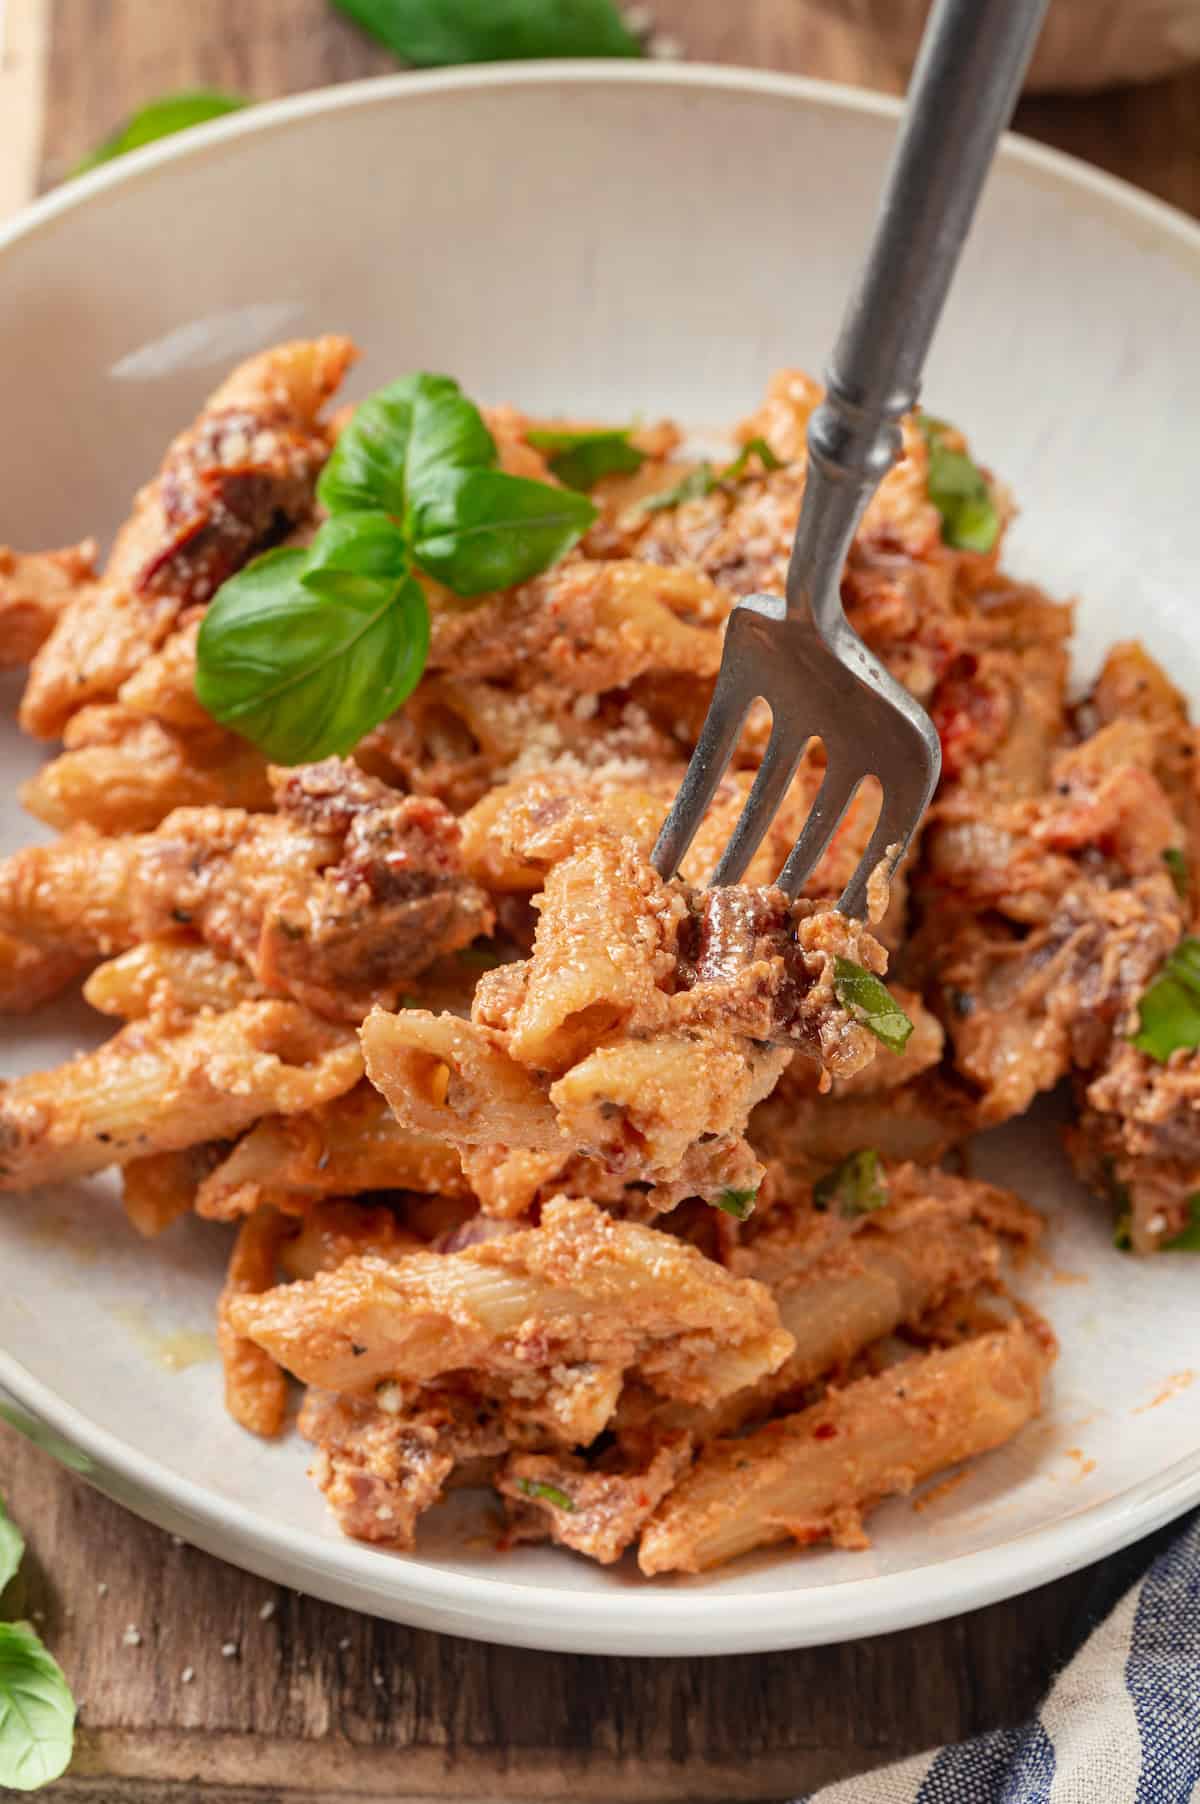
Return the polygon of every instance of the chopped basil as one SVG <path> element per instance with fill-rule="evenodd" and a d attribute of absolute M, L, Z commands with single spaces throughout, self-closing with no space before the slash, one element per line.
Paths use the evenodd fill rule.
<path fill-rule="evenodd" d="M 573 1512 L 576 1506 L 572 1498 L 560 1488 L 544 1481 L 521 1477 L 516 1480 L 517 1488 L 530 1498 L 544 1500 L 559 1509 L 568 1512 Z"/>
<path fill-rule="evenodd" d="M 725 1188 L 712 1201 L 715 1207 L 739 1220 L 745 1220 L 752 1214 L 757 1196 L 757 1190 Z"/>
<path fill-rule="evenodd" d="M 563 57 L 589 58 L 634 57 L 644 54 L 639 38 L 624 22 L 615 0 L 334 0 L 338 8 L 392 51 L 400 60 L 416 66 L 431 67 L 469 63 Z"/>
<path fill-rule="evenodd" d="M 731 462 L 718 471 L 707 459 L 686 475 L 672 488 L 643 499 L 641 505 L 646 512 L 662 511 L 708 495 L 720 486 L 735 485 L 745 477 L 751 455 L 756 455 L 767 472 L 782 468 L 782 463 L 762 437 L 754 437 Z"/>
<path fill-rule="evenodd" d="M 278 763 L 297 764 L 348 750 L 402 704 L 421 677 L 430 643 L 427 603 L 413 568 L 418 565 L 463 597 L 510 587 L 549 567 L 571 547 L 597 515 L 584 495 L 500 471 L 495 443 L 479 411 L 450 377 L 419 371 L 363 401 L 338 441 L 318 484 L 318 497 L 331 516 L 307 549 L 281 547 L 256 559 L 222 585 L 204 618 L 199 635 L 195 687 L 198 700 L 215 719 L 250 739 Z"/>
<path fill-rule="evenodd" d="M 1163 851 L 1163 859 L 1171 876 L 1176 892 L 1181 900 L 1188 900 L 1191 884 L 1189 863 L 1185 854 L 1179 847 L 1170 847 Z"/>
<path fill-rule="evenodd" d="M 842 1005 L 855 1020 L 866 1027 L 889 1049 L 898 1053 L 903 1051 L 913 1030 L 912 1023 L 881 981 L 858 963 L 838 956 L 835 960 L 835 992 Z"/>
<path fill-rule="evenodd" d="M 1177 1234 L 1171 1238 L 1160 1243 L 1160 1251 L 1173 1251 L 1200 1252 L 1200 1191 L 1187 1197 L 1188 1218 L 1187 1225 Z"/>
<path fill-rule="evenodd" d="M 1186 935 L 1167 958 L 1163 966 L 1138 1003 L 1140 1030 L 1131 1037 L 1133 1045 L 1160 1063 L 1166 1063 L 1174 1051 L 1200 1047 L 1200 939 Z"/>
<path fill-rule="evenodd" d="M 717 487 L 717 474 L 711 462 L 705 460 L 687 474 L 670 489 L 658 492 L 642 500 L 641 506 L 645 512 L 663 511 L 706 496 Z"/>
<path fill-rule="evenodd" d="M 766 472 L 773 472 L 783 467 L 782 460 L 778 458 L 764 438 L 758 435 L 748 440 L 738 455 L 719 474 L 718 481 L 736 483 L 745 476 L 751 456 L 756 456 Z"/>
<path fill-rule="evenodd" d="M 631 442 L 631 427 L 588 429 L 574 431 L 545 428 L 531 429 L 526 435 L 527 442 L 535 449 L 550 453 L 549 466 L 554 475 L 573 490 L 588 491 L 602 478 L 615 474 L 633 474 L 641 468 L 646 455 Z"/>
<path fill-rule="evenodd" d="M 849 1155 L 817 1181 L 813 1188 L 813 1205 L 820 1213 L 834 1209 L 845 1218 L 855 1218 L 883 1207 L 889 1202 L 886 1181 L 880 1169 L 879 1155 L 874 1149 L 865 1148 Z"/>
<path fill-rule="evenodd" d="M 926 414 L 919 414 L 917 420 L 928 450 L 928 494 L 941 519 L 941 535 L 946 544 L 957 549 L 988 553 L 993 549 L 1000 531 L 1000 519 L 986 478 L 966 453 L 947 446 L 945 439 L 952 429 L 944 422 Z"/>
<path fill-rule="evenodd" d="M 146 105 L 72 169 L 71 175 L 79 175 L 120 156 L 188 128 L 229 114 L 246 106 L 247 102 L 239 97 L 215 91 L 196 90 L 182 92 L 161 98 Z"/>

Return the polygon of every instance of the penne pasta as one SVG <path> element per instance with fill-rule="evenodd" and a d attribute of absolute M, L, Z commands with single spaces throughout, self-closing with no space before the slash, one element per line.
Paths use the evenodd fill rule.
<path fill-rule="evenodd" d="M 83 1054 L 52 1071 L 13 1080 L 0 1090 L 0 1190 L 16 1190 L 89 1174 L 110 1165 L 235 1135 L 261 1115 L 305 1110 L 352 1087 L 362 1073 L 361 1054 L 351 1032 L 320 1020 L 294 1002 L 245 1002 L 221 1015 L 202 1016 L 180 1028 L 135 1020 L 94 1053 Z"/>
<path fill-rule="evenodd" d="M 0 670 L 28 664 L 49 635 L 68 605 L 89 588 L 94 576 L 96 542 L 90 540 L 59 551 L 22 555 L 0 545 Z"/>
<path fill-rule="evenodd" d="M 82 987 L 85 1000 L 100 1013 L 130 1020 L 165 1012 L 195 1014 L 207 1009 L 223 1012 L 243 1001 L 261 999 L 262 990 L 242 965 L 190 940 L 147 939 L 94 968 Z"/>
<path fill-rule="evenodd" d="M 1038 1410 L 1053 1347 L 1042 1334 L 1018 1319 L 1007 1328 L 954 1347 L 908 1359 L 875 1377 L 863 1378 L 795 1415 L 772 1422 L 741 1439 L 714 1441 L 659 1508 L 642 1535 L 637 1560 L 647 1577 L 670 1571 L 701 1572 L 755 1548 L 790 1539 L 802 1547 L 829 1537 L 843 1546 L 864 1546 L 861 1516 L 888 1494 L 909 1491 L 920 1480 L 1008 1441 Z"/>
<path fill-rule="evenodd" d="M 260 1346 L 238 1334 L 231 1321 L 232 1302 L 236 1297 L 256 1295 L 269 1290 L 275 1282 L 279 1246 L 284 1224 L 271 1211 L 262 1210 L 247 1217 L 239 1227 L 217 1308 L 217 1340 L 223 1368 L 226 1409 L 240 1426 L 266 1439 L 276 1436 L 283 1427 L 287 1403 L 287 1380 L 283 1371 Z"/>
<path fill-rule="evenodd" d="M 176 1220 L 192 1211 L 198 1186 L 222 1155 L 222 1143 L 202 1143 L 131 1160 L 122 1167 L 122 1203 L 127 1219 L 139 1234 L 148 1239 L 157 1236 Z"/>

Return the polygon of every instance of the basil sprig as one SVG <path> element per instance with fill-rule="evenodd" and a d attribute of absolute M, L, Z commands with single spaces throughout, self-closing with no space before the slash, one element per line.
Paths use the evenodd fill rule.
<path fill-rule="evenodd" d="M 58 1779 L 69 1764 L 73 1747 L 75 1705 L 64 1674 L 30 1625 L 0 1622 L 0 1788 L 31 1792 Z M 24 1551 L 23 1539 L 0 1503 L 0 1594 L 14 1576 Z"/>
<path fill-rule="evenodd" d="M 401 60 L 416 66 L 427 67 L 501 60 L 517 60 L 559 57 L 636 57 L 644 53 L 638 37 L 624 23 L 614 0 L 334 0 L 339 9 L 390 49 Z"/>
<path fill-rule="evenodd" d="M 1200 939 L 1186 935 L 1170 954 L 1138 1003 L 1140 1030 L 1131 1037 L 1133 1045 L 1158 1062 L 1166 1063 L 1175 1050 L 1200 1048 Z"/>
<path fill-rule="evenodd" d="M 835 958 L 834 983 L 835 995 L 853 1019 L 865 1026 L 889 1049 L 898 1053 L 903 1051 L 913 1030 L 912 1023 L 881 981 L 859 964 L 839 956 Z"/>
<path fill-rule="evenodd" d="M 852 1219 L 884 1207 L 888 1201 L 886 1181 L 881 1171 L 879 1156 L 875 1149 L 864 1148 L 847 1156 L 815 1183 L 813 1189 L 813 1206 L 819 1213 L 834 1210 L 844 1218 Z"/>
<path fill-rule="evenodd" d="M 705 497 L 719 487 L 732 487 L 745 478 L 751 456 L 758 458 L 765 472 L 772 472 L 784 466 L 764 438 L 757 436 L 748 441 L 732 461 L 719 470 L 706 459 L 671 488 L 643 499 L 642 506 L 645 511 L 654 512 L 676 507 L 686 502 Z"/>
<path fill-rule="evenodd" d="M 188 128 L 242 109 L 248 103 L 239 97 L 211 90 L 183 91 L 161 98 L 146 105 L 71 169 L 71 175 L 78 175 L 132 151 Z"/>
<path fill-rule="evenodd" d="M 331 515 L 306 549 L 282 547 L 260 556 L 222 586 L 202 621 L 197 648 L 196 696 L 213 718 L 257 744 L 276 763 L 293 764 L 345 753 L 404 702 L 420 678 L 429 648 L 429 618 L 416 566 L 464 597 L 514 586 L 550 566 L 574 544 L 597 515 L 591 502 L 576 492 L 499 470 L 496 445 L 479 411 L 448 376 L 420 373 L 405 377 L 364 401 L 339 439 L 318 482 L 318 498 Z"/>
<path fill-rule="evenodd" d="M 953 429 L 944 422 L 926 414 L 919 414 L 917 423 L 925 440 L 928 452 L 927 488 L 930 500 L 941 516 L 941 537 L 952 548 L 987 553 L 993 549 L 1000 531 L 999 515 L 986 479 L 980 470 L 965 453 L 947 445 L 946 437 Z"/>
<path fill-rule="evenodd" d="M 519 1477 L 516 1481 L 518 1489 L 532 1499 L 540 1499 L 565 1512 L 574 1512 L 576 1506 L 573 1499 L 562 1489 L 546 1481 Z"/>
<path fill-rule="evenodd" d="M 637 473 L 647 455 L 631 442 L 631 428 L 569 429 L 533 428 L 526 433 L 526 441 L 534 448 L 551 454 L 548 460 L 550 469 L 558 479 L 572 489 L 586 491 L 608 475 Z"/>

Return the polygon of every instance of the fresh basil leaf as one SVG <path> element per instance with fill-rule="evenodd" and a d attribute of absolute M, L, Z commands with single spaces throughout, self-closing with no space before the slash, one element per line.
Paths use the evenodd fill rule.
<path fill-rule="evenodd" d="M 249 103 L 239 97 L 215 91 L 198 90 L 182 92 L 162 98 L 145 106 L 70 171 L 71 176 L 82 174 L 117 157 L 188 128 L 242 109 Z"/>
<path fill-rule="evenodd" d="M 981 471 L 965 453 L 946 445 L 945 437 L 952 429 L 944 422 L 926 414 L 918 414 L 918 425 L 925 439 L 928 451 L 928 471 L 927 488 L 930 500 L 940 515 L 943 541 L 953 548 L 988 553 L 994 548 L 1000 529 L 1000 519 L 987 482 Z"/>
<path fill-rule="evenodd" d="M 757 456 L 765 472 L 772 472 L 783 467 L 782 459 L 778 458 L 764 438 L 757 435 L 748 441 L 737 456 L 719 474 L 718 481 L 736 483 L 745 476 L 751 456 Z"/>
<path fill-rule="evenodd" d="M 639 39 L 623 22 L 615 0 L 335 0 L 335 5 L 405 62 L 423 67 L 501 60 L 519 60 L 558 57 L 633 57 L 643 54 Z"/>
<path fill-rule="evenodd" d="M 632 474 L 641 468 L 646 455 L 631 442 L 631 428 L 605 428 L 571 431 L 537 427 L 526 433 L 526 440 L 533 448 L 552 453 L 548 461 L 551 471 L 571 489 L 588 491 L 604 477 L 615 474 Z"/>
<path fill-rule="evenodd" d="M 69 1764 L 73 1746 L 75 1704 L 63 1672 L 34 1631 L 25 1624 L 0 1623 L 0 1786 L 26 1792 L 44 1787 L 60 1777 Z"/>
<path fill-rule="evenodd" d="M 648 512 L 663 511 L 709 495 L 717 486 L 717 474 L 711 462 L 705 460 L 670 489 L 658 492 L 642 500 L 642 508 Z"/>
<path fill-rule="evenodd" d="M 1164 850 L 1163 859 L 1168 868 L 1177 894 L 1181 900 L 1188 900 L 1191 886 L 1190 867 L 1186 854 L 1179 847 L 1171 847 Z"/>
<path fill-rule="evenodd" d="M 902 1052 L 913 1030 L 912 1023 L 880 980 L 859 964 L 838 956 L 835 960 L 835 993 L 845 1009 L 856 1021 L 865 1026 L 891 1051 Z"/>
<path fill-rule="evenodd" d="M 1131 1037 L 1133 1045 L 1160 1063 L 1166 1063 L 1174 1051 L 1200 1047 L 1200 940 L 1187 935 L 1172 952 L 1137 1004 L 1141 1029 Z"/>
<path fill-rule="evenodd" d="M 755 1190 L 724 1188 L 712 1201 L 715 1207 L 739 1220 L 746 1220 L 753 1212 L 757 1194 Z"/>
<path fill-rule="evenodd" d="M 1177 1234 L 1171 1238 L 1160 1243 L 1160 1251 L 1177 1251 L 1200 1252 L 1200 1192 L 1191 1194 L 1187 1199 L 1189 1218 L 1187 1225 Z"/>
<path fill-rule="evenodd" d="M 200 703 L 220 722 L 247 737 L 278 763 L 293 764 L 349 752 L 363 735 L 398 708 L 419 680 L 428 650 L 429 622 L 424 593 L 411 572 L 404 536 L 384 514 L 350 513 L 327 521 L 307 550 L 280 548 L 256 560 L 222 586 L 200 626 L 195 688 Z"/>
<path fill-rule="evenodd" d="M 0 1595 L 16 1573 L 24 1552 L 24 1539 L 4 1508 L 3 1500 L 0 1500 Z"/>
<path fill-rule="evenodd" d="M 496 445 L 478 409 L 465 397 L 452 377 L 415 372 L 380 390 L 360 404 L 340 437 L 318 481 L 317 497 L 332 515 L 352 511 L 380 511 L 403 521 L 413 497 L 440 468 L 491 467 L 497 460 Z"/>
<path fill-rule="evenodd" d="M 432 477 L 414 497 L 411 517 L 413 554 L 424 570 L 463 597 L 511 587 L 546 569 L 574 545 L 597 516 L 597 509 L 581 494 L 492 469 L 446 469 Z"/>
<path fill-rule="evenodd" d="M 834 1209 L 845 1218 L 855 1218 L 883 1207 L 889 1202 L 886 1182 L 880 1169 L 879 1155 L 874 1149 L 865 1148 L 849 1155 L 817 1181 L 813 1188 L 813 1205 L 820 1213 Z"/>
<path fill-rule="evenodd" d="M 541 1499 L 566 1512 L 574 1512 L 576 1506 L 573 1499 L 564 1491 L 555 1485 L 542 1481 L 521 1477 L 516 1480 L 517 1488 L 530 1498 Z"/>

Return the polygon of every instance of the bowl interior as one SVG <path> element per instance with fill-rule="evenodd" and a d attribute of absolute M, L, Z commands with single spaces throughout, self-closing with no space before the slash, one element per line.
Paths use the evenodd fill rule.
<path fill-rule="evenodd" d="M 478 397 L 616 419 L 670 412 L 701 430 L 738 418 L 780 364 L 821 367 L 869 224 L 895 119 L 887 105 L 776 78 L 580 68 L 399 79 L 261 111 L 67 192 L 0 248 L 0 540 L 30 549 L 112 529 L 172 435 L 231 361 L 276 338 L 348 330 L 364 348 L 355 394 L 412 367 L 450 370 Z M 1200 1387 L 1195 1387 L 1194 1268 L 1180 1256 L 1141 1265 L 1113 1253 L 1103 1210 L 1079 1196 L 1065 1171 L 1052 1109 L 991 1139 L 979 1159 L 1055 1216 L 1047 1258 L 1024 1282 L 1058 1327 L 1064 1347 L 1048 1417 L 919 1512 L 902 1500 L 880 1512 L 871 1552 L 751 1560 L 709 1579 L 654 1586 L 540 1549 L 497 1560 L 480 1544 L 470 1503 L 440 1513 L 414 1561 L 346 1549 L 304 1478 L 301 1445 L 260 1446 L 226 1421 L 209 1334 L 225 1244 L 222 1231 L 186 1222 L 147 1248 L 128 1230 L 107 1180 L 0 1203 L 0 1345 L 16 1366 L 124 1445 L 134 1502 L 191 1480 L 236 1528 L 222 1550 L 253 1561 L 248 1539 L 304 1549 L 302 1581 L 326 1590 L 354 1568 L 364 1600 L 388 1614 L 428 1619 L 441 1574 L 496 1638 L 650 1651 L 775 1645 L 882 1627 L 981 1598 L 1002 1549 L 1008 1590 L 1073 1563 L 1142 1527 L 1167 1496 L 1200 1495 Z M 995 171 L 927 375 L 929 406 L 966 424 L 978 454 L 1013 486 L 1021 507 L 1010 564 L 1058 596 L 1080 596 L 1077 653 L 1084 673 L 1111 640 L 1138 634 L 1200 701 L 1200 644 L 1187 612 L 1200 584 L 1195 508 L 1197 353 L 1200 235 L 1162 210 L 1041 154 L 1010 146 Z M 5 1072 L 41 1066 L 101 1037 L 81 1004 L 10 1023 L 3 1032 Z M 12 727 L 12 689 L 0 728 L 7 773 L 15 780 L 38 760 Z M 490 1617 L 484 1596 L 497 1586 L 527 1600 L 523 1626 Z M 34 836 L 5 783 L 0 848 Z M 962 1585 L 932 1580 L 952 1560 Z M 591 1626 L 568 1625 L 572 1597 Z"/>

